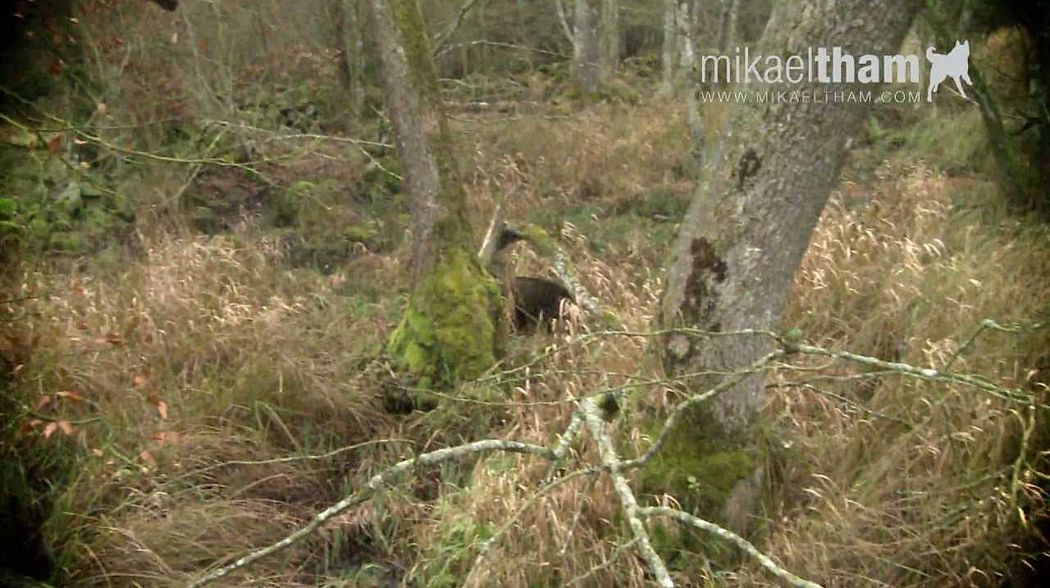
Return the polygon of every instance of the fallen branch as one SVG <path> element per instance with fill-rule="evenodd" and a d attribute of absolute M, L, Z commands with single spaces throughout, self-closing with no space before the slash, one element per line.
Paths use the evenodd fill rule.
<path fill-rule="evenodd" d="M 674 332 L 696 337 L 753 336 L 768 337 L 777 342 L 778 348 L 738 371 L 725 374 L 721 382 L 705 391 L 690 395 L 671 410 L 652 445 L 640 456 L 626 461 L 621 458 L 602 418 L 601 398 L 612 391 L 590 394 L 577 400 L 578 404 L 563 432 L 551 447 L 509 440 L 489 439 L 436 450 L 400 462 L 371 477 L 364 487 L 315 515 L 308 523 L 276 542 L 241 557 L 192 581 L 190 587 L 202 586 L 282 550 L 306 537 L 343 512 L 370 499 L 405 474 L 423 466 L 432 465 L 475 454 L 498 451 L 539 456 L 551 462 L 551 469 L 541 489 L 482 547 L 475 563 L 481 563 L 491 552 L 491 546 L 525 511 L 553 488 L 577 477 L 605 472 L 611 477 L 633 537 L 626 545 L 636 548 L 658 585 L 667 588 L 675 586 L 665 564 L 653 547 L 643 517 L 666 516 L 719 537 L 737 547 L 771 573 L 793 587 L 815 588 L 819 585 L 791 574 L 743 538 L 715 524 L 679 510 L 665 507 L 640 507 L 625 472 L 644 466 L 661 450 L 687 410 L 733 388 L 744 378 L 760 373 L 776 365 L 783 369 L 795 369 L 795 366 L 777 364 L 778 360 L 793 354 L 813 355 L 848 361 L 880 369 L 879 375 L 891 373 L 928 380 L 966 384 L 1008 402 L 1024 402 L 1029 412 L 1029 423 L 1025 430 L 1026 439 L 1034 427 L 1035 397 L 1018 390 L 1005 389 L 977 376 L 917 367 L 867 356 L 786 341 L 775 333 L 755 330 L 715 333 L 689 329 L 669 329 L 651 332 L 610 331 L 583 335 L 576 342 L 587 342 L 609 336 L 652 337 Z M 585 426 L 598 449 L 600 466 L 575 470 L 555 479 L 551 477 L 579 437 Z M 1024 466 L 1023 455 L 1012 466 L 1015 497 Z M 623 385 L 615 391 L 623 396 L 627 389 L 650 384 L 644 382 Z M 987 322 L 982 330 L 1010 328 Z M 326 458 L 336 452 L 310 458 Z"/>
<path fill-rule="evenodd" d="M 728 542 L 733 544 L 749 556 L 756 560 L 759 564 L 771 573 L 796 588 L 820 588 L 819 584 L 800 578 L 779 566 L 770 558 L 745 539 L 726 529 L 677 509 L 665 507 L 645 507 L 638 509 L 638 514 L 645 516 L 667 516 L 687 525 L 694 527 L 715 535 Z"/>
<path fill-rule="evenodd" d="M 623 473 L 624 467 L 606 430 L 601 415 L 601 409 L 593 399 L 585 399 L 581 404 L 580 409 L 584 415 L 588 429 L 598 447 L 601 461 L 608 470 L 619 498 L 629 525 L 636 541 L 639 553 L 648 565 L 658 584 L 665 588 L 673 588 L 675 585 L 664 562 L 653 548 L 647 531 L 639 516 L 639 508 L 632 489 Z"/>
<path fill-rule="evenodd" d="M 246 555 L 229 564 L 208 573 L 189 583 L 190 588 L 199 587 L 219 579 L 260 559 L 281 551 L 308 536 L 333 518 L 349 509 L 366 501 L 403 474 L 423 466 L 433 465 L 474 454 L 495 451 L 537 455 L 553 461 L 559 459 L 553 448 L 513 441 L 494 439 L 488 439 L 448 448 L 439 449 L 398 463 L 373 476 L 362 490 L 355 492 L 317 514 L 309 523 L 276 542 Z"/>

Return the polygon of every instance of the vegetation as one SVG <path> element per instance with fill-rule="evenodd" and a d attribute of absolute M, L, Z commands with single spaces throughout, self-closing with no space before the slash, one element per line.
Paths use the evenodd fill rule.
<path fill-rule="evenodd" d="M 1040 204 L 1039 125 L 1013 113 L 1030 113 L 1027 56 L 1016 52 L 1032 34 L 999 11 L 975 2 L 966 34 L 1001 111 L 1027 207 L 1003 190 L 980 111 L 943 84 L 935 104 L 873 104 L 794 277 L 780 333 L 766 333 L 775 355 L 755 367 L 765 375 L 764 424 L 743 452 L 720 436 L 701 438 L 706 414 L 694 374 L 666 374 L 654 350 L 666 268 L 698 179 L 685 100 L 661 89 L 661 3 L 619 0 L 620 63 L 588 94 L 573 77 L 573 48 L 553 5 L 505 1 L 425 2 L 441 99 L 448 116 L 443 170 L 462 185 L 464 249 L 442 256 L 430 278 L 411 282 L 413 210 L 383 98 L 366 13 L 352 1 L 182 2 L 170 13 L 149 2 L 77 1 L 32 8 L 19 31 L 62 31 L 26 48 L 14 73 L 5 61 L 0 112 L 0 515 L 0 585 L 38 581 L 61 586 L 181 586 L 302 529 L 334 503 L 347 503 L 292 545 L 230 572 L 217 585 L 298 586 L 649 586 L 661 582 L 655 558 L 676 585 L 766 585 L 803 579 L 827 586 L 1028 586 L 1047 573 L 1050 340 L 1050 231 Z M 477 277 L 476 251 L 497 208 L 536 245 L 511 249 L 507 262 L 516 276 L 573 277 L 597 305 L 548 331 L 511 334 L 496 347 L 473 344 L 499 336 L 492 313 L 498 283 Z M 757 528 L 744 544 L 683 517 L 704 519 L 760 458 L 768 456 Z M 702 104 L 705 138 L 715 146 L 733 105 Z M 390 387 L 426 394 L 428 410 L 392 414 Z M 740 2 L 739 38 L 759 37 L 763 2 Z M 918 54 L 934 32 L 920 18 L 903 49 Z M 714 5 L 695 14 L 702 27 L 722 25 Z M 416 320 L 422 304 L 451 328 Z M 787 576 L 765 566 L 747 547 L 758 548 Z M 952 24 L 964 13 L 951 3 L 942 12 Z M 636 507 L 625 507 L 624 488 L 633 489 Z"/>

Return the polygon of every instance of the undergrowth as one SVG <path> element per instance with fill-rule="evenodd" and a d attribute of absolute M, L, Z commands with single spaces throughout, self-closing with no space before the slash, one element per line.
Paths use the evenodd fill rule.
<path fill-rule="evenodd" d="M 197 167 L 147 159 L 100 175 L 122 197 L 88 198 L 85 212 L 107 205 L 123 215 L 100 228 L 58 210 L 77 246 L 24 252 L 6 271 L 0 326 L 4 387 L 4 487 L 25 496 L 55 559 L 54 582 L 74 586 L 183 585 L 191 574 L 277 540 L 393 462 L 438 447 L 490 436 L 549 444 L 568 421 L 571 397 L 632 383 L 632 393 L 614 422 L 624 451 L 645 451 L 650 417 L 662 416 L 682 392 L 664 380 L 643 338 L 573 338 L 597 327 L 573 320 L 551 335 L 512 338 L 503 363 L 430 413 L 385 414 L 374 361 L 403 311 L 407 254 L 398 168 L 380 141 L 359 145 L 239 128 L 203 145 L 181 135 L 204 129 L 181 117 L 178 128 L 149 123 L 142 148 L 220 156 L 223 165 Z M 1044 410 L 1010 405 L 966 387 L 851 372 L 836 364 L 818 372 L 780 368 L 771 376 L 767 411 L 784 454 L 780 501 L 769 505 L 760 547 L 787 570 L 826 585 L 1020 585 L 1046 563 L 1044 490 L 1048 439 Z M 938 369 L 948 366 L 1047 398 L 1049 332 L 990 330 L 966 345 L 985 318 L 1007 326 L 1046 319 L 1050 269 L 1050 233 L 1044 223 L 1010 214 L 990 178 L 975 113 L 947 110 L 923 123 L 880 112 L 811 240 L 785 322 L 815 344 Z M 629 547 L 621 508 L 607 479 L 582 475 L 549 488 L 547 466 L 527 456 L 495 455 L 426 471 L 344 516 L 308 539 L 228 580 L 262 586 L 647 586 L 651 580 Z M 477 235 L 498 203 L 512 222 L 538 224 L 559 240 L 589 292 L 629 330 L 649 330 L 661 293 L 661 271 L 692 190 L 683 112 L 672 101 L 649 97 L 579 106 L 541 105 L 513 115 L 453 111 L 452 125 Z M 185 112 L 205 84 L 190 71 L 172 70 L 164 83 L 185 90 L 146 102 L 140 76 L 169 57 L 155 49 L 115 86 L 111 100 L 141 107 L 113 114 L 113 144 L 133 139 L 117 125 Z M 680 585 L 767 585 L 770 579 L 755 567 L 730 572 L 703 558 L 712 539 L 663 526 L 653 532 Z M 641 498 L 648 503 L 697 503 L 711 490 L 688 472 L 677 472 L 676 497 L 655 490 Z M 301 46 L 281 46 L 312 79 L 335 75 L 333 63 Z M 550 275 L 547 260 L 524 246 L 511 255 L 518 274 Z M 528 88 L 545 101 L 556 94 L 537 73 Z M 331 134 L 383 132 L 332 120 Z M 246 145 L 260 165 L 251 173 L 235 162 Z M 201 98 L 200 120 L 230 114 Z M 247 60 L 232 64 L 243 80 L 259 74 Z M 305 93 L 335 93 L 305 86 L 286 89 L 280 99 Z M 253 124 L 265 125 L 272 106 L 251 110 Z M 42 190 L 31 209 L 46 217 Z M 235 79 L 212 84 L 235 92 Z"/>

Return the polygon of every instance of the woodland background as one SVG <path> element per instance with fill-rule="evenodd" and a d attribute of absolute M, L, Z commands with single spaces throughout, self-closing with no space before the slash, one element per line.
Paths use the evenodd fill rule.
<path fill-rule="evenodd" d="M 201 571 L 279 540 L 392 464 L 417 454 L 487 437 L 553 444 L 574 413 L 569 399 L 604 390 L 627 390 L 606 425 L 624 452 L 641 454 L 684 392 L 648 346 L 653 333 L 674 238 L 701 176 L 696 145 L 716 142 L 733 105 L 693 103 L 685 38 L 700 52 L 759 39 L 773 4 L 765 0 L 682 3 L 617 0 L 615 35 L 600 45 L 614 60 L 587 82 L 573 64 L 573 2 L 509 0 L 427 1 L 423 7 L 472 231 L 479 245 L 497 204 L 509 222 L 539 226 L 551 237 L 610 322 L 583 317 L 547 332 L 512 334 L 499 365 L 424 411 L 392 415 L 376 377 L 376 360 L 406 308 L 411 221 L 363 4 L 348 0 L 182 1 L 173 13 L 147 1 L 13 2 L 4 8 L 0 142 L 0 520 L 0 585 L 181 586 Z M 1050 234 L 1047 224 L 1047 12 L 1044 4 L 959 1 L 924 7 L 905 40 L 905 52 L 921 54 L 947 30 L 968 40 L 1001 126 L 944 82 L 934 104 L 873 104 L 809 246 L 783 321 L 810 344 L 892 362 L 969 374 L 1030 399 L 1021 405 L 960 383 L 906 377 L 898 371 L 806 356 L 769 369 L 763 411 L 776 452 L 774 487 L 752 542 L 786 571 L 828 586 L 1025 586 L 1047 575 L 1047 403 Z M 548 466 L 527 455 L 494 453 L 427 466 L 287 549 L 219 580 L 222 586 L 644 586 L 652 583 L 608 476 L 581 475 L 548 488 Z M 668 520 L 649 523 L 650 539 L 678 585 L 773 585 L 775 578 L 727 542 Z M 686 426 L 651 463 L 629 476 L 641 503 L 693 509 L 708 499 L 716 472 L 700 460 Z M 551 259 L 534 247 L 511 252 L 514 273 L 553 277 Z M 570 461 L 585 464 L 598 452 L 581 444 Z"/>

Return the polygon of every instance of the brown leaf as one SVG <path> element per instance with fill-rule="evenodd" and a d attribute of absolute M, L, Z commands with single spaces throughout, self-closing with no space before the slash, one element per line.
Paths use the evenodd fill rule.
<path fill-rule="evenodd" d="M 49 139 L 47 143 L 47 150 L 53 154 L 57 154 L 61 151 L 62 145 L 62 135 L 57 135 Z"/>
<path fill-rule="evenodd" d="M 65 435 L 72 435 L 74 429 L 71 423 L 65 420 L 57 421 L 57 425 Z"/>
<path fill-rule="evenodd" d="M 51 401 L 53 397 L 49 394 L 42 394 L 33 408 L 37 411 L 39 411 L 46 407 Z"/>
<path fill-rule="evenodd" d="M 157 464 L 156 460 L 148 450 L 144 450 L 140 452 L 139 457 L 145 462 L 150 465 L 155 467 Z"/>
<path fill-rule="evenodd" d="M 49 422 L 44 428 L 42 432 L 42 436 L 46 439 L 50 437 L 58 428 L 58 424 L 55 422 Z"/>
<path fill-rule="evenodd" d="M 68 391 L 61 391 L 54 394 L 58 397 L 68 399 L 74 401 L 81 402 L 85 400 L 79 393 L 75 391 L 70 390 Z"/>
<path fill-rule="evenodd" d="M 146 375 L 142 373 L 135 373 L 132 378 L 132 383 L 134 388 L 139 389 L 143 388 L 147 384 L 148 380 Z"/>
<path fill-rule="evenodd" d="M 168 420 L 168 406 L 166 402 L 160 399 L 156 406 L 162 420 Z"/>
<path fill-rule="evenodd" d="M 151 437 L 159 446 L 170 445 L 176 445 L 182 442 L 182 435 L 176 431 L 161 431 L 152 435 Z"/>

